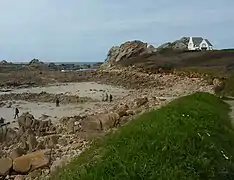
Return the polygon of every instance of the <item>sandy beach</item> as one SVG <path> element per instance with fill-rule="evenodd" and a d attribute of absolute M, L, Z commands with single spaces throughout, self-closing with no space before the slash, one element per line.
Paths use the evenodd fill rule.
<path fill-rule="evenodd" d="M 38 87 L 19 89 L 14 89 L 8 92 L 0 92 L 1 95 L 5 94 L 14 93 L 26 93 L 24 92 L 33 93 L 39 93 L 43 91 L 52 94 L 58 94 L 62 93 L 68 95 L 77 95 L 81 97 L 89 97 L 95 100 L 95 102 L 87 102 L 76 104 L 62 104 L 58 107 L 56 107 L 54 102 L 49 103 L 39 102 L 17 101 L 5 101 L 4 103 L 8 104 L 11 102 L 12 104 L 11 108 L 7 108 L 7 106 L 1 107 L 0 110 L 1 117 L 3 117 L 8 122 L 14 121 L 14 111 L 16 107 L 19 109 L 20 113 L 19 115 L 25 112 L 29 112 L 35 116 L 35 118 L 40 119 L 43 115 L 47 115 L 50 120 L 55 121 L 63 117 L 69 117 L 77 115 L 90 114 L 96 112 L 102 111 L 109 108 L 114 105 L 114 102 L 110 103 L 111 102 L 102 102 L 102 95 L 106 93 L 108 94 L 112 94 L 114 98 L 114 101 L 118 100 L 131 93 L 132 91 L 123 88 L 91 82 L 86 82 L 84 83 L 74 83 L 58 84 L 50 85 L 46 87 Z"/>

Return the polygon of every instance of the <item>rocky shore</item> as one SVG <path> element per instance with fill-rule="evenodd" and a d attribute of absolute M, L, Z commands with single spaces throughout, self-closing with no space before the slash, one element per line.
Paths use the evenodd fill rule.
<path fill-rule="evenodd" d="M 75 156 L 79 155 L 87 148 L 94 137 L 101 136 L 111 131 L 115 130 L 118 126 L 123 125 L 140 114 L 165 105 L 172 100 L 177 97 L 190 94 L 194 92 L 201 91 L 213 92 L 213 85 L 208 85 L 203 79 L 196 77 L 191 77 L 180 75 L 173 73 L 164 73 L 152 74 L 131 68 L 126 68 L 116 69 L 117 68 L 95 72 L 95 79 L 102 83 L 119 85 L 120 86 L 131 89 L 131 93 L 116 100 L 111 105 L 107 106 L 100 111 L 94 111 L 88 115 L 77 114 L 76 116 L 59 118 L 56 123 L 51 121 L 47 116 L 42 120 L 36 119 L 31 113 L 23 113 L 18 119 L 18 127 L 13 129 L 5 126 L 1 128 L 1 139 L 0 154 L 2 158 L 0 160 L 0 175 L 6 179 L 36 179 L 40 177 L 46 178 L 59 167 L 69 162 Z M 21 94 L 21 96 L 29 100 L 38 99 L 44 97 L 49 100 L 50 94 L 44 92 L 40 94 Z M 73 96 L 65 95 L 60 95 L 64 97 L 64 102 L 74 103 L 80 100 Z M 10 98 L 14 99 L 19 98 L 19 95 L 14 94 L 10 95 L 2 95 L 0 99 L 5 100 Z"/>
<path fill-rule="evenodd" d="M 216 78 L 212 79 L 212 82 L 207 82 L 204 77 L 197 73 L 187 73 L 171 69 L 135 67 L 134 65 L 122 66 L 118 63 L 135 57 L 154 53 L 159 50 L 145 43 L 138 41 L 130 41 L 116 47 L 111 48 L 109 52 L 106 60 L 99 70 L 95 71 L 79 72 L 48 72 L 48 71 L 28 73 L 23 76 L 10 74 L 10 78 L 5 80 L 1 85 L 2 88 L 0 97 L 1 107 L 8 108 L 12 108 L 12 102 L 23 100 L 27 102 L 44 103 L 54 103 L 54 99 L 58 97 L 63 105 L 82 105 L 83 111 L 79 111 L 79 107 L 71 106 L 74 108 L 67 115 L 62 117 L 58 116 L 53 117 L 49 114 L 42 114 L 41 118 L 36 118 L 34 113 L 25 112 L 17 119 L 15 128 L 8 125 L 1 125 L 0 134 L 0 177 L 3 179 L 26 180 L 35 179 L 46 179 L 59 168 L 70 162 L 73 157 L 78 156 L 86 149 L 88 148 L 93 139 L 115 131 L 118 127 L 123 125 L 141 114 L 164 106 L 174 99 L 183 96 L 200 91 L 214 93 L 214 88 L 222 84 L 220 80 Z M 103 102 L 100 96 L 104 93 L 110 93 L 114 94 L 114 102 Z M 69 82 L 79 82 L 80 84 L 65 85 L 51 86 L 47 85 L 51 83 L 67 83 Z M 38 87 L 25 92 L 22 88 L 26 88 L 25 85 L 30 86 Z M 47 108 L 54 109 L 49 104 L 43 104 Z M 181 42 L 177 42 L 172 45 L 176 44 L 181 46 Z M 42 86 L 45 90 L 38 92 Z M 57 109 L 57 113 L 65 109 Z M 13 91 L 9 88 L 15 89 L 18 88 L 17 91 Z M 86 81 L 86 85 L 81 83 Z"/>

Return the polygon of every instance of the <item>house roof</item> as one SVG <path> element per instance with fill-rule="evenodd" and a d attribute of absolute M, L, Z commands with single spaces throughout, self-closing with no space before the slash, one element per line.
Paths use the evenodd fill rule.
<path fill-rule="evenodd" d="M 201 37 L 192 37 L 192 40 L 195 46 L 199 46 L 203 40 L 203 38 Z"/>
<path fill-rule="evenodd" d="M 201 37 L 192 37 L 192 40 L 195 46 L 199 46 L 203 40 L 203 38 Z M 204 39 L 209 46 L 213 46 L 208 39 Z"/>
<path fill-rule="evenodd" d="M 213 46 L 208 39 L 205 39 L 206 43 L 210 46 Z"/>

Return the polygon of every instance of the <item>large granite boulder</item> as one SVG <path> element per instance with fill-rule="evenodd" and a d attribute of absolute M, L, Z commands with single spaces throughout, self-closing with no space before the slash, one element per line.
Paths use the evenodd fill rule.
<path fill-rule="evenodd" d="M 158 49 L 158 51 L 165 49 L 173 49 L 186 50 L 188 46 L 189 41 L 189 37 L 182 37 L 182 38 L 173 42 L 168 42 L 159 46 L 157 49 Z"/>
<path fill-rule="evenodd" d="M 0 159 L 0 176 L 4 176 L 7 175 L 12 167 L 12 160 L 9 158 L 4 158 Z"/>
<path fill-rule="evenodd" d="M 128 41 L 119 46 L 115 46 L 110 49 L 107 55 L 107 57 L 104 64 L 100 67 L 110 67 L 118 63 L 119 61 L 128 59 L 141 55 L 155 52 L 157 50 L 153 46 L 138 40 L 134 40 L 136 41 Z"/>
<path fill-rule="evenodd" d="M 90 116 L 85 119 L 81 121 L 81 126 L 83 130 L 88 131 L 105 131 L 109 129 L 114 127 L 119 120 L 120 118 L 119 114 L 117 113 L 109 112 L 111 113 L 102 113 Z"/>
<path fill-rule="evenodd" d="M 38 59 L 32 59 L 29 63 L 29 65 L 38 65 L 45 64 L 43 62 Z"/>
<path fill-rule="evenodd" d="M 38 120 L 34 118 L 34 116 L 27 112 L 25 113 L 23 113 L 18 119 L 18 123 L 21 130 L 22 128 L 22 132 L 24 132 L 28 130 L 31 130 L 37 134 L 35 135 L 41 135 L 45 134 L 53 129 L 54 129 L 54 127 L 51 121 L 52 120 Z"/>
<path fill-rule="evenodd" d="M 21 173 L 26 173 L 30 171 L 32 171 L 36 169 L 44 167 L 48 165 L 50 160 L 49 159 L 48 151 L 46 150 L 42 151 L 38 151 L 22 156 L 15 159 L 14 159 L 13 163 L 13 167 L 14 171 Z"/>

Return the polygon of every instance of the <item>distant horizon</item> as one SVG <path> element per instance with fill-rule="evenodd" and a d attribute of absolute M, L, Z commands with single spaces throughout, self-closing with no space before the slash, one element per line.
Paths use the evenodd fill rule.
<path fill-rule="evenodd" d="M 61 64 L 86 64 L 84 63 L 88 64 L 101 63 L 105 62 L 103 61 L 104 62 L 99 61 L 60 61 L 62 62 L 56 61 L 47 61 L 39 60 L 42 61 L 43 63 L 50 64 L 48 63 Z M 32 60 L 28 61 L 9 61 L 5 60 L 9 63 L 20 64 L 28 63 Z"/>

